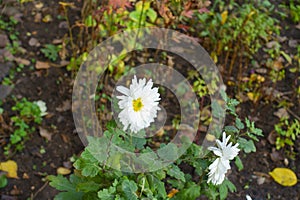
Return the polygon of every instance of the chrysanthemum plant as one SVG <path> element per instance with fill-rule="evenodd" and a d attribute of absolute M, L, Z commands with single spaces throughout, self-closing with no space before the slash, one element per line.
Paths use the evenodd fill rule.
<path fill-rule="evenodd" d="M 205 195 L 210 199 L 225 199 L 229 191 L 234 193 L 237 189 L 231 182 L 227 172 L 231 168 L 230 161 L 234 160 L 239 171 L 243 169 L 242 161 L 238 156 L 242 150 L 245 153 L 256 152 L 254 141 L 258 140 L 257 137 L 262 135 L 262 131 L 254 126 L 255 125 L 246 118 L 244 122 L 238 116 L 235 109 L 239 102 L 237 100 L 228 98 L 226 94 L 222 93 L 223 98 L 227 104 L 226 110 L 228 115 L 232 115 L 234 119 L 232 124 L 225 126 L 224 131 L 216 141 L 216 146 L 204 150 L 202 146 L 192 143 L 185 153 L 171 164 L 150 172 L 136 173 L 129 173 L 126 167 L 129 167 L 130 163 L 124 163 L 123 155 L 119 151 L 103 152 L 98 150 L 102 148 L 105 149 L 106 141 L 102 138 L 107 138 L 117 146 L 123 149 L 133 152 L 152 152 L 153 150 L 147 146 L 147 139 L 142 137 L 144 133 L 143 129 L 149 125 L 155 118 L 159 109 L 158 105 L 160 98 L 157 88 L 153 88 L 153 84 L 151 80 L 146 83 L 145 78 L 138 81 L 135 76 L 129 88 L 120 86 L 116 89 L 122 94 L 116 98 L 120 99 L 118 105 L 121 110 L 118 117 L 123 127 L 122 129 L 118 128 L 116 122 L 112 121 L 107 123 L 106 129 L 103 134 L 107 137 L 96 138 L 88 137 L 89 143 L 81 155 L 74 163 L 74 172 L 68 179 L 60 175 L 56 176 L 48 176 L 51 186 L 61 191 L 55 198 L 56 200 L 63 199 L 70 199 L 74 200 L 78 199 L 125 200 L 149 199 L 154 200 L 162 199 L 187 200 L 193 200 Z M 172 148 L 167 148 L 163 151 L 159 151 L 168 145 L 162 144 L 157 150 L 159 156 L 172 157 L 177 150 L 176 145 L 172 145 Z M 144 158 L 142 165 L 150 166 L 158 164 L 151 159 Z M 131 130 L 131 134 L 125 133 L 127 129 Z M 208 153 L 203 154 L 204 151 L 208 151 Z"/>

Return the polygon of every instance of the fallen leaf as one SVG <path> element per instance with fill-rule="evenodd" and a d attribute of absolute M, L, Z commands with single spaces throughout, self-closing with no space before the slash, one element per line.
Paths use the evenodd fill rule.
<path fill-rule="evenodd" d="M 49 14 L 45 16 L 44 17 L 42 20 L 44 23 L 48 23 L 52 21 L 53 21 L 53 19 L 51 15 Z"/>
<path fill-rule="evenodd" d="M 289 115 L 286 109 L 284 108 L 280 108 L 278 111 L 274 112 L 274 115 L 278 117 L 279 119 L 283 118 L 287 118 L 288 120 L 289 116 Z"/>
<path fill-rule="evenodd" d="M 22 178 L 25 179 L 29 179 L 30 178 L 28 174 L 26 173 L 24 173 Z"/>
<path fill-rule="evenodd" d="M 41 136 L 45 138 L 49 141 L 51 141 L 52 137 L 52 134 L 47 130 L 41 127 L 39 127 L 39 132 Z"/>
<path fill-rule="evenodd" d="M 275 181 L 276 182 L 283 186 L 292 186 L 296 184 L 297 182 L 297 177 L 295 173 L 291 170 L 287 168 L 276 168 L 271 172 L 269 172 L 269 174 Z"/>
<path fill-rule="evenodd" d="M 59 112 L 63 112 L 71 109 L 71 101 L 70 100 L 66 100 L 62 103 L 63 104 L 55 109 Z"/>
<path fill-rule="evenodd" d="M 258 185 L 261 185 L 265 182 L 266 178 L 264 177 L 258 177 L 257 182 Z"/>
<path fill-rule="evenodd" d="M 46 62 L 37 61 L 35 66 L 37 70 L 38 69 L 46 69 L 50 68 L 50 64 Z"/>
<path fill-rule="evenodd" d="M 39 41 L 35 38 L 30 38 L 29 42 L 27 43 L 31 46 L 39 47 L 40 45 Z"/>
<path fill-rule="evenodd" d="M 71 170 L 64 167 L 61 167 L 57 168 L 57 174 L 66 175 L 70 174 L 71 172 Z"/>
<path fill-rule="evenodd" d="M 59 44 L 63 43 L 63 40 L 61 39 L 54 39 L 52 42 L 52 44 Z"/>
<path fill-rule="evenodd" d="M 249 99 L 255 103 L 258 101 L 260 95 L 259 94 L 259 93 L 248 92 L 247 95 Z"/>
<path fill-rule="evenodd" d="M 278 135 L 277 134 L 274 130 L 271 132 L 270 132 L 267 138 L 267 139 L 269 142 L 269 143 L 274 145 L 276 143 L 276 139 Z"/>
<path fill-rule="evenodd" d="M 22 192 L 18 189 L 16 185 L 15 184 L 13 188 L 10 192 L 10 195 L 17 196 L 15 195 L 20 195 Z"/>
<path fill-rule="evenodd" d="M 0 170 L 7 172 L 7 177 L 10 178 L 18 178 L 17 173 L 17 171 L 18 167 L 16 162 L 12 160 L 9 160 L 5 162 L 1 162 L 0 165 Z"/>
<path fill-rule="evenodd" d="M 159 129 L 155 134 L 156 136 L 160 137 L 164 135 L 164 131 L 163 127 Z"/>
<path fill-rule="evenodd" d="M 271 153 L 270 156 L 272 161 L 277 162 L 284 159 L 282 155 L 280 155 L 282 154 L 277 151 L 275 151 Z"/>
<path fill-rule="evenodd" d="M 37 13 L 34 17 L 34 22 L 37 23 L 41 22 L 42 18 L 42 14 L 41 13 Z"/>
<path fill-rule="evenodd" d="M 172 198 L 175 194 L 179 192 L 178 190 L 173 188 L 168 194 L 168 196 L 167 194 L 168 198 Z"/>
<path fill-rule="evenodd" d="M 278 59 L 273 62 L 273 69 L 277 70 L 275 71 L 280 71 L 283 67 L 282 61 L 283 63 L 283 59 L 284 58 L 280 57 Z"/>
<path fill-rule="evenodd" d="M 35 4 L 35 8 L 39 10 L 42 8 L 43 8 L 44 4 L 41 2 L 36 2 Z"/>
<path fill-rule="evenodd" d="M 22 64 L 27 66 L 30 65 L 30 61 L 29 60 L 18 57 L 15 57 L 14 59 L 18 64 Z"/>
<path fill-rule="evenodd" d="M 61 136 L 62 138 L 65 143 L 69 143 L 70 142 L 70 138 L 66 135 L 65 134 L 61 134 Z"/>

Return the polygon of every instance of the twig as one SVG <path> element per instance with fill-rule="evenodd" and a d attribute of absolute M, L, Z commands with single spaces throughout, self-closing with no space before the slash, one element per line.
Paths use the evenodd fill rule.
<path fill-rule="evenodd" d="M 31 200 L 35 200 L 34 199 L 38 194 L 39 193 L 48 185 L 49 181 L 46 181 L 42 187 L 40 189 L 39 187 L 39 191 L 38 189 L 35 194 L 31 195 Z"/>
<path fill-rule="evenodd" d="M 300 117 L 293 112 L 288 108 L 287 107 L 287 111 L 292 115 L 299 121 L 300 121 Z"/>

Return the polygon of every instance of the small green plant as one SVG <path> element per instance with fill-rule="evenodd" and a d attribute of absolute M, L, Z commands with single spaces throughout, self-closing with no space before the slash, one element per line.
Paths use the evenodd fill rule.
<path fill-rule="evenodd" d="M 42 120 L 42 116 L 43 114 L 38 103 L 29 101 L 25 98 L 24 98 L 22 99 L 16 103 L 16 105 L 12 107 L 12 110 L 16 112 L 16 115 L 12 116 L 11 119 L 13 126 L 14 130 L 12 134 L 11 132 L 9 143 L 4 147 L 4 155 L 8 155 L 13 152 L 11 152 L 13 146 L 15 151 L 20 151 L 24 148 L 24 144 L 25 142 L 29 137 L 30 133 L 32 133 L 35 129 L 34 124 L 41 124 Z"/>
<path fill-rule="evenodd" d="M 292 122 L 285 118 L 284 118 L 280 120 L 280 122 L 275 125 L 274 128 L 277 134 L 278 134 L 276 140 L 276 149 L 278 150 L 287 146 L 291 147 L 290 148 L 290 152 L 292 153 L 294 148 L 295 143 L 294 143 L 299 136 L 300 134 L 300 124 L 299 120 L 296 119 L 293 121 Z"/>
<path fill-rule="evenodd" d="M 0 188 L 2 188 L 6 187 L 6 186 L 8 183 L 8 181 L 5 175 L 6 174 L 0 174 Z"/>
<path fill-rule="evenodd" d="M 58 46 L 51 44 L 47 44 L 43 46 L 45 47 L 41 49 L 41 51 L 44 55 L 47 58 L 53 61 L 56 61 L 58 57 L 58 53 L 61 49 L 62 48 L 61 45 L 56 45 Z"/>
<path fill-rule="evenodd" d="M 155 154 L 152 149 L 147 146 L 148 139 L 130 135 L 116 127 L 116 123 L 112 121 L 107 124 L 104 136 L 100 138 L 88 137 L 89 144 L 78 159 L 73 163 L 77 173 L 72 174 L 69 179 L 60 175 L 56 176 L 47 176 L 51 186 L 61 191 L 54 199 L 72 199 L 77 200 L 86 199 L 127 200 L 150 199 L 169 199 L 180 200 L 184 199 L 195 200 L 201 195 L 205 195 L 210 199 L 225 199 L 228 193 L 236 191 L 235 187 L 227 178 L 219 185 L 215 185 L 211 183 L 207 183 L 208 178 L 206 174 L 214 156 L 210 153 L 203 157 L 204 149 L 199 145 L 193 143 L 184 154 L 173 163 L 167 166 L 152 172 L 136 173 L 128 173 L 121 171 L 130 166 L 122 162 L 123 154 L 119 150 L 99 153 L 99 146 L 105 148 L 106 144 L 105 140 L 108 139 L 118 146 L 132 152 L 146 153 L 152 152 Z M 225 130 L 233 136 L 232 141 L 239 143 L 239 148 L 246 153 L 255 152 L 256 150 L 253 140 L 258 140 L 257 137 L 262 135 L 262 131 L 254 126 L 254 123 L 246 119 L 244 123 L 238 116 L 235 109 L 239 102 L 229 98 L 223 94 L 227 104 L 227 112 L 236 118 L 234 124 L 226 126 Z M 177 145 L 163 144 L 163 142 L 157 150 L 159 156 L 165 158 L 166 160 L 174 158 L 178 149 Z M 150 166 L 160 163 L 145 156 L 142 160 Z M 188 166 L 194 169 L 195 173 L 195 177 L 191 174 L 184 172 L 182 166 Z M 240 170 L 244 167 L 239 157 L 236 157 L 235 162 Z M 182 145 L 186 145 L 184 136 Z M 104 164 L 99 161 L 106 160 Z"/>
<path fill-rule="evenodd" d="M 300 22 L 300 5 L 295 5 L 295 4 L 294 0 L 291 0 L 290 3 L 290 12 L 291 18 L 293 22 L 298 23 Z"/>
<path fill-rule="evenodd" d="M 14 55 L 20 51 L 20 47 L 18 39 L 19 33 L 19 32 L 15 30 L 15 27 L 18 23 L 19 22 L 12 17 L 11 17 L 7 20 L 5 20 L 1 15 L 0 18 L 0 29 L 6 31 L 8 35 L 10 40 L 12 42 L 7 44 L 7 48 L 10 52 L 10 53 Z"/>

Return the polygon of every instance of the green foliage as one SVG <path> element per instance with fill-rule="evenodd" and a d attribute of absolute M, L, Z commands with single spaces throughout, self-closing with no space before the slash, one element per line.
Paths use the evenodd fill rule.
<path fill-rule="evenodd" d="M 274 126 L 276 133 L 278 134 L 276 140 L 276 149 L 278 150 L 285 147 L 287 144 L 291 149 L 292 152 L 293 146 L 296 144 L 294 143 L 300 134 L 300 124 L 299 120 L 295 119 L 294 121 L 290 122 L 288 119 L 284 118 L 282 120 Z"/>
<path fill-rule="evenodd" d="M 51 44 L 47 44 L 43 46 L 45 47 L 41 49 L 41 51 L 44 55 L 47 58 L 53 61 L 56 61 L 58 57 L 58 53 L 61 49 L 62 48 L 61 45 L 56 45 L 58 46 Z"/>
<path fill-rule="evenodd" d="M 207 173 L 209 164 L 212 162 L 212 153 L 208 154 L 204 158 L 205 152 L 202 147 L 193 142 L 189 148 L 180 158 L 176 159 L 179 149 L 175 144 L 161 144 L 155 153 L 147 146 L 149 139 L 144 138 L 145 133 L 141 132 L 136 135 L 127 134 L 116 127 L 116 123 L 113 121 L 107 124 L 106 130 L 101 138 L 88 137 L 89 144 L 75 162 L 76 173 L 72 175 L 70 181 L 60 176 L 50 176 L 51 185 L 61 191 L 58 195 L 74 195 L 75 192 L 84 199 L 118 199 L 122 200 L 143 199 L 183 199 L 194 200 L 203 194 L 212 199 L 225 199 L 228 193 L 237 191 L 235 186 L 227 179 L 220 185 L 207 184 Z M 222 95 L 226 101 L 227 105 L 227 113 L 235 117 L 234 124 L 226 126 L 227 133 L 237 135 L 232 139 L 241 144 L 239 148 L 243 149 L 246 153 L 252 152 L 256 150 L 253 140 L 257 140 L 257 136 L 262 136 L 261 130 L 255 127 L 254 123 L 246 119 L 243 121 L 239 118 L 234 107 L 240 103 L 236 99 L 230 99 L 224 92 Z M 142 152 L 140 156 L 141 160 L 140 167 L 146 164 L 146 166 L 156 166 L 161 164 L 157 159 L 158 157 L 165 161 L 172 160 L 176 160 L 174 163 L 153 172 L 134 174 L 123 172 L 132 167 L 127 163 L 123 163 L 126 156 L 118 149 L 111 148 L 110 142 L 115 145 L 130 152 Z M 198 177 L 196 181 L 190 174 L 182 172 L 182 165 L 193 168 Z M 240 171 L 243 167 L 242 161 L 237 157 L 235 163 Z M 171 188 L 177 191 L 177 193 L 168 192 L 165 188 Z M 143 156 L 146 152 L 151 154 Z M 73 180 L 76 176 L 76 181 Z"/>
<path fill-rule="evenodd" d="M 295 5 L 295 4 L 294 0 L 291 0 L 290 3 L 290 7 L 289 5 L 290 9 L 290 14 L 293 21 L 293 22 L 298 23 L 300 22 L 300 5 Z"/>
<path fill-rule="evenodd" d="M 1 15 L 0 18 L 0 30 L 3 30 L 7 32 L 10 40 L 12 41 L 7 45 L 6 49 L 7 48 L 10 52 L 12 55 L 16 54 L 20 52 L 20 47 L 18 39 L 19 33 L 19 32 L 15 30 L 15 27 L 18 23 L 19 22 L 12 17 L 8 17 L 10 18 L 7 20 L 5 20 L 3 15 Z"/>
<path fill-rule="evenodd" d="M 6 187 L 6 186 L 8 183 L 6 176 L 3 174 L 1 175 L 0 176 L 0 188 L 2 188 Z"/>
<path fill-rule="evenodd" d="M 275 25 L 278 23 L 276 19 L 272 17 L 270 11 L 274 10 L 274 6 L 266 1 L 259 1 L 254 4 L 245 2 L 240 5 L 232 1 L 227 5 L 222 1 L 214 1 L 213 9 L 209 12 L 203 13 L 198 13 L 197 17 L 200 23 L 196 31 L 199 37 L 205 39 L 204 47 L 209 50 L 214 61 L 220 63 L 224 66 L 228 67 L 228 57 L 231 57 L 228 71 L 230 76 L 235 63 L 239 62 L 240 63 L 244 60 L 253 58 L 253 55 L 267 42 L 271 40 L 271 33 L 279 33 L 279 28 Z M 223 58 L 218 61 L 219 57 Z"/>
<path fill-rule="evenodd" d="M 16 111 L 16 115 L 12 116 L 11 119 L 14 129 L 13 133 L 11 133 L 9 142 L 4 148 L 4 154 L 8 156 L 11 152 L 13 146 L 14 146 L 16 151 L 20 151 L 24 148 L 24 144 L 27 139 L 28 141 L 29 135 L 29 134 L 33 132 L 36 128 L 31 124 L 41 124 L 42 120 L 42 116 L 41 115 L 42 113 L 39 107 L 35 102 L 31 102 L 29 101 L 25 98 L 24 98 L 19 101 L 12 107 L 12 111 Z"/>
<path fill-rule="evenodd" d="M 236 112 L 236 106 L 240 103 L 236 99 L 232 99 L 227 96 L 225 92 L 221 92 L 222 96 L 226 103 L 226 107 L 227 111 L 230 115 L 234 116 L 234 124 L 225 126 L 224 130 L 228 133 L 233 133 L 231 134 L 237 135 L 237 141 L 239 144 L 239 148 L 245 152 L 246 153 L 256 152 L 256 148 L 254 142 L 255 141 L 259 141 L 257 137 L 259 136 L 263 136 L 262 130 L 256 127 L 255 128 L 255 123 L 250 121 L 248 118 L 245 118 L 244 122 L 239 118 Z M 237 159 L 239 160 L 236 160 L 236 164 L 237 164 L 239 169 L 243 168 L 242 167 L 241 159 Z"/>

